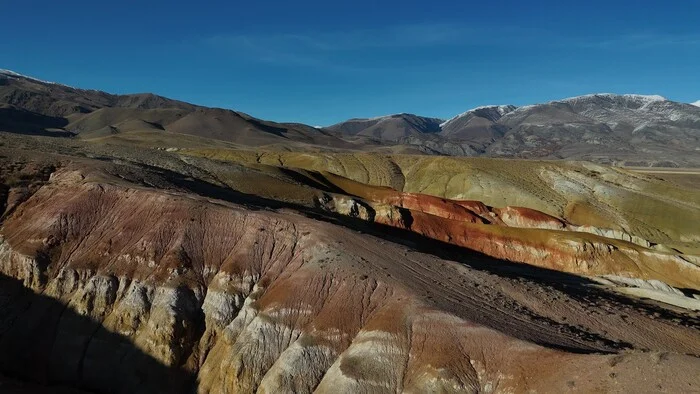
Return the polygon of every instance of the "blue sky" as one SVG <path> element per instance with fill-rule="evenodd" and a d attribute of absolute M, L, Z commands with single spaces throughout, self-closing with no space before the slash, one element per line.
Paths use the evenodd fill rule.
<path fill-rule="evenodd" d="M 446 118 L 476 106 L 490 104 L 528 104 L 594 92 L 660 94 L 676 101 L 691 102 L 700 99 L 700 2 L 694 1 L 521 1 L 409 1 L 212 1 L 20 1 L 0 0 L 5 37 L 0 52 L 0 67 L 77 87 L 98 89 L 116 93 L 150 92 L 203 105 L 236 109 L 264 119 L 326 125 L 352 117 L 367 117 L 403 112 Z"/>

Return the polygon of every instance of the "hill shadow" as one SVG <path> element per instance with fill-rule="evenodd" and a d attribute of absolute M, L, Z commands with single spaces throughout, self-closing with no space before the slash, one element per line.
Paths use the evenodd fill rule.
<path fill-rule="evenodd" d="M 20 109 L 9 107 L 11 108 L 0 108 L 0 130 L 18 134 L 57 137 L 71 137 L 75 134 L 61 129 L 70 123 L 65 118 L 48 116 Z M 58 129 L 54 132 L 50 129 Z"/>
<path fill-rule="evenodd" d="M 270 199 L 222 187 L 200 180 L 185 179 L 182 175 L 174 172 L 167 172 L 169 181 L 193 193 L 242 205 L 249 209 L 260 210 L 290 209 L 312 219 L 331 223 L 398 244 L 403 245 L 413 251 L 432 255 L 444 260 L 454 261 L 474 269 L 490 273 L 505 278 L 521 281 L 527 281 L 555 289 L 584 304 L 607 305 L 611 308 L 629 307 L 653 319 L 671 321 L 675 324 L 688 327 L 700 327 L 700 320 L 696 315 L 661 305 L 654 301 L 638 299 L 618 293 L 586 277 L 528 264 L 495 258 L 475 250 L 426 237 L 408 230 L 329 212 L 318 207 L 313 208 L 299 204 Z M 582 343 L 572 343 L 563 345 L 555 339 L 549 340 L 544 336 L 534 338 L 525 336 L 515 328 L 507 330 L 508 334 L 520 339 L 531 341 L 543 346 L 578 353 L 616 352 L 634 347 L 630 344 L 610 339 L 585 331 L 583 327 L 578 327 L 551 321 L 545 322 L 556 329 L 567 332 L 594 346 L 588 346 Z M 409 210 L 400 210 L 404 222 L 410 225 L 412 218 Z M 482 320 L 476 322 L 487 326 L 493 326 L 492 322 Z M 548 320 L 533 313 L 531 319 Z M 503 332 L 504 327 L 493 327 Z M 700 348 L 693 353 L 700 354 Z M 369 216 L 373 217 L 373 212 L 369 212 Z M 371 210 L 369 206 L 364 207 Z"/>
<path fill-rule="evenodd" d="M 672 324 L 693 328 L 700 327 L 700 319 L 697 313 L 678 309 L 669 305 L 662 306 L 659 302 L 628 296 L 602 286 L 598 283 L 586 277 L 533 265 L 496 258 L 475 250 L 426 237 L 408 230 L 325 212 L 313 212 L 306 210 L 306 216 L 329 222 L 391 242 L 405 246 L 413 251 L 434 256 L 444 260 L 453 261 L 468 267 L 512 280 L 532 282 L 540 286 L 553 288 L 580 302 L 584 305 L 606 305 L 608 310 L 618 310 L 620 314 L 624 314 L 624 307 L 631 308 L 651 319 L 668 321 Z M 542 327 L 544 335 L 533 337 L 526 334 L 517 327 L 493 326 L 486 316 L 476 316 L 472 318 L 474 322 L 506 333 L 517 338 L 536 343 L 542 346 L 574 353 L 616 353 L 623 350 L 634 348 L 633 344 L 605 337 L 588 331 L 582 326 L 575 326 L 554 321 L 527 309 L 518 312 L 523 316 L 546 324 Z M 580 339 L 565 345 L 560 342 L 561 338 L 547 338 L 544 326 Z M 688 353 L 700 357 L 700 346 L 695 349 L 689 349 Z M 404 217 L 405 221 L 411 221 L 410 217 Z M 402 216 L 411 214 L 406 210 Z"/>
<path fill-rule="evenodd" d="M 37 293 L 25 287 L 22 282 L 0 273 L 0 392 L 44 393 L 63 392 L 138 393 L 185 393 L 194 392 L 196 382 L 195 375 L 177 367 L 168 367 L 139 349 L 127 337 L 106 330 L 101 323 L 78 313 L 60 301 Z"/>

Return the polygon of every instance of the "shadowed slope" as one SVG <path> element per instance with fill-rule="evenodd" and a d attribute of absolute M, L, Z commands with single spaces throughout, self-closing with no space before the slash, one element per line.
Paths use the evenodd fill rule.
<path fill-rule="evenodd" d="M 72 392 L 65 388 L 70 387 L 108 393 L 161 393 L 190 392 L 195 379 L 192 374 L 180 368 L 166 366 L 134 345 L 128 337 L 105 328 L 93 308 L 83 309 L 62 299 L 38 293 L 24 286 L 21 281 L 0 273 L 0 372 L 21 381 L 38 382 L 39 386 L 17 384 L 0 382 L 3 391 L 8 390 L 21 393 L 52 392 Z M 108 301 L 101 297 L 110 296 L 107 292 L 85 302 L 98 303 Z"/>

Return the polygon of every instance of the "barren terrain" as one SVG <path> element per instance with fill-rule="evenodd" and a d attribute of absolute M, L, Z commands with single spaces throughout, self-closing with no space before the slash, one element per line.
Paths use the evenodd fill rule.
<path fill-rule="evenodd" d="M 698 305 L 697 227 L 674 227 L 672 218 L 697 216 L 698 192 L 642 175 L 584 163 L 518 162 L 401 156 L 258 153 L 251 151 L 178 151 L 1 134 L 5 209 L 2 219 L 0 265 L 3 275 L 2 372 L 15 379 L 108 392 L 158 391 L 243 392 L 551 391 L 689 391 L 698 389 L 700 339 Z M 667 219 L 657 222 L 654 215 L 629 217 L 617 194 L 649 198 L 658 187 L 669 191 L 655 197 Z M 570 215 L 571 185 L 584 185 L 600 192 L 582 206 L 592 212 L 607 207 L 618 216 Z M 441 169 L 446 178 L 420 175 L 435 165 Z M 503 193 L 488 192 L 497 185 Z"/>
<path fill-rule="evenodd" d="M 469 392 L 474 393 L 565 392 L 700 392 L 700 189 L 693 168 L 619 168 L 587 161 L 433 156 L 371 140 L 386 131 L 408 138 L 435 129 L 436 118 L 425 124 L 409 115 L 391 119 L 410 122 L 416 129 L 374 127 L 363 136 L 348 138 L 302 125 L 265 122 L 237 112 L 204 108 L 151 95 L 118 96 L 33 82 L 19 90 L 4 90 L 9 103 L 0 111 L 0 182 L 0 392 L 206 393 L 268 392 L 323 393 Z M 453 118 L 452 133 L 464 134 L 514 108 L 506 107 Z M 539 117 L 551 107 L 536 109 Z"/>

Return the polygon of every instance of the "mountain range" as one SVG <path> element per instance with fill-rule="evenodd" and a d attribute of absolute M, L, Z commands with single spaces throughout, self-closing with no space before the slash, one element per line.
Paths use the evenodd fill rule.
<path fill-rule="evenodd" d="M 547 103 L 517 107 L 513 105 L 482 106 L 465 112 L 443 122 L 433 119 L 404 114 L 366 120 L 354 119 L 331 126 L 326 129 L 348 133 L 350 129 L 354 135 L 369 135 L 391 142 L 428 146 L 443 154 L 461 154 L 450 148 L 455 145 L 462 147 L 465 155 L 482 155 L 498 157 L 581 159 L 611 164 L 672 166 L 697 165 L 700 151 L 700 110 L 694 105 L 670 101 L 660 96 L 603 94 L 591 94 Z"/>
<path fill-rule="evenodd" d="M 636 166 L 700 167 L 700 109 L 697 105 L 675 102 L 660 96 L 625 94 L 593 94 L 527 106 L 499 105 L 477 107 L 447 120 L 404 113 L 364 119 L 356 118 L 326 127 L 316 127 L 295 123 L 282 123 L 262 120 L 234 110 L 204 107 L 151 94 L 115 95 L 99 91 L 79 89 L 26 76 L 8 70 L 0 70 L 0 130 L 88 139 L 117 137 L 124 138 L 127 133 L 177 133 L 246 146 L 263 146 L 281 149 L 296 149 L 430 154 L 445 155 L 587 160 L 605 164 Z"/>

